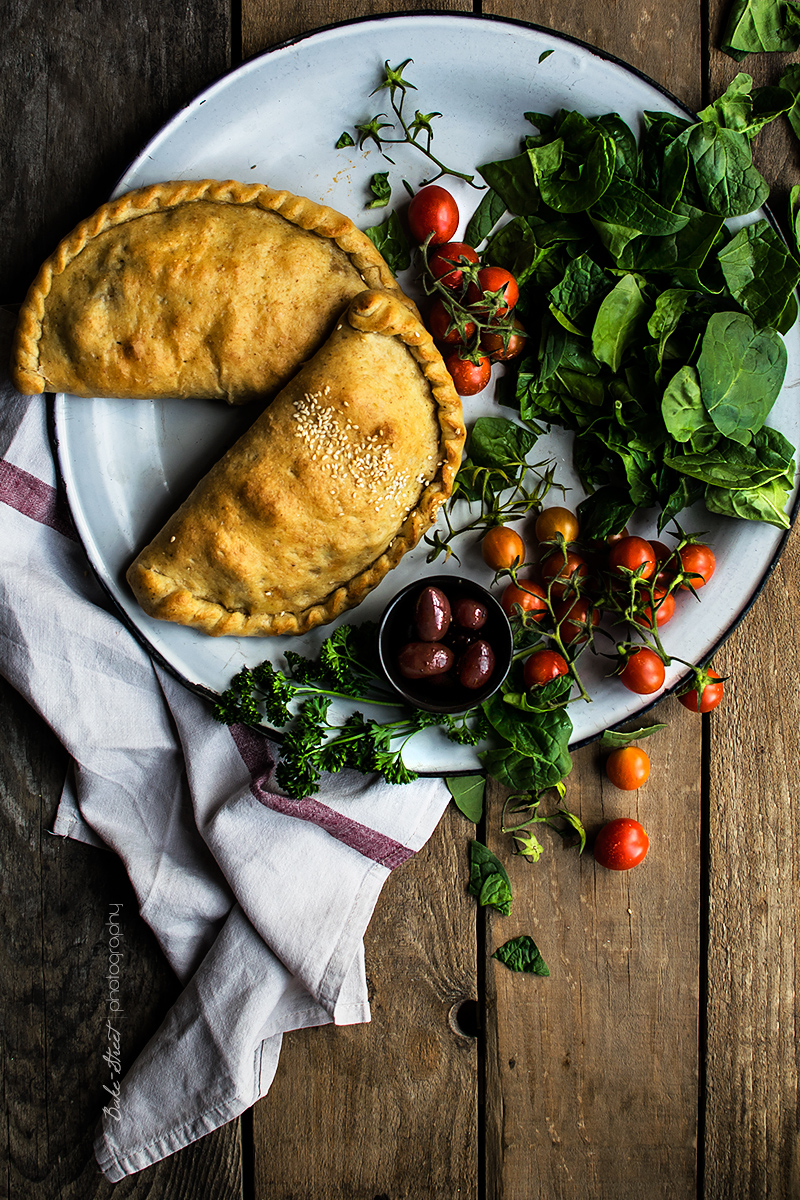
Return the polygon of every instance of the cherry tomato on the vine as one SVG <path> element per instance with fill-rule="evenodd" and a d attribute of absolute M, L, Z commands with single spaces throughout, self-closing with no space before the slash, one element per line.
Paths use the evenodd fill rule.
<path fill-rule="evenodd" d="M 491 362 L 487 357 L 481 356 L 475 364 L 455 353 L 447 356 L 444 360 L 445 366 L 452 378 L 457 393 L 461 396 L 470 396 L 475 395 L 484 390 L 491 378 Z"/>
<path fill-rule="evenodd" d="M 515 317 L 512 330 L 505 340 L 501 333 L 490 330 L 481 333 L 481 347 L 490 357 L 493 362 L 503 362 L 510 361 L 519 356 L 524 350 L 527 339 L 527 333 L 519 320 Z"/>
<path fill-rule="evenodd" d="M 530 656 L 525 660 L 523 671 L 524 680 L 526 688 L 530 688 L 542 686 L 561 676 L 568 674 L 569 668 L 567 661 L 559 652 L 548 649 L 539 649 L 532 652 Z"/>
<path fill-rule="evenodd" d="M 567 592 L 575 592 L 576 583 L 588 577 L 588 565 L 582 557 L 571 551 L 564 553 L 561 549 L 557 549 L 546 556 L 541 565 L 541 573 L 545 586 L 549 588 L 550 595 L 554 598 L 562 599 Z"/>
<path fill-rule="evenodd" d="M 542 510 L 535 523 L 535 536 L 539 542 L 547 542 L 556 540 L 559 535 L 568 543 L 575 541 L 579 534 L 579 523 L 575 514 L 569 509 L 559 506 L 552 506 Z"/>
<path fill-rule="evenodd" d="M 697 589 L 707 584 L 714 572 L 716 564 L 716 558 L 710 547 L 705 544 L 690 542 L 678 552 L 681 567 L 690 577 L 687 581 L 680 584 L 682 588 L 692 587 Z"/>
<path fill-rule="evenodd" d="M 408 222 L 411 235 L 415 241 L 421 244 L 430 236 L 430 245 L 440 245 L 450 241 L 458 226 L 459 214 L 456 202 L 450 193 L 443 188 L 434 184 L 428 184 L 415 194 L 408 207 Z"/>
<path fill-rule="evenodd" d="M 648 579 L 653 575 L 656 565 L 656 559 L 652 547 L 649 542 L 639 536 L 627 536 L 612 543 L 609 549 L 608 560 L 611 570 L 616 574 L 621 574 L 621 568 L 634 572 L 641 568 L 639 578 Z"/>
<path fill-rule="evenodd" d="M 649 850 L 649 838 L 642 825 L 631 818 L 616 818 L 601 829 L 595 841 L 593 851 L 595 860 L 602 866 L 608 869 L 620 871 L 631 869 L 641 863 Z"/>
<path fill-rule="evenodd" d="M 554 615 L 562 642 L 567 646 L 588 641 L 590 628 L 598 624 L 600 617 L 599 612 L 591 605 L 590 601 L 584 598 L 572 598 L 555 603 L 553 607 Z"/>
<path fill-rule="evenodd" d="M 428 258 L 428 266 L 432 275 L 448 288 L 457 289 L 461 287 L 463 276 L 463 270 L 459 262 L 465 259 L 471 263 L 479 262 L 479 256 L 473 248 L 464 242 L 452 242 L 448 241 L 438 247 Z"/>
<path fill-rule="evenodd" d="M 606 761 L 606 774 L 611 783 L 620 790 L 636 790 L 646 782 L 650 775 L 651 765 L 649 757 L 644 750 L 638 747 L 629 745 L 613 750 Z"/>
<path fill-rule="evenodd" d="M 714 671 L 709 669 L 705 673 L 708 679 L 699 696 L 697 690 L 694 686 L 688 691 L 681 693 L 678 698 L 682 705 L 693 712 L 706 713 L 716 708 L 723 699 L 724 691 L 724 684 L 719 675 Z"/>
<path fill-rule="evenodd" d="M 473 338 L 477 326 L 472 322 L 466 322 L 463 328 L 463 335 L 457 324 L 453 324 L 451 316 L 442 300 L 436 296 L 432 302 L 428 314 L 428 328 L 435 340 L 446 345 L 465 344 Z"/>
<path fill-rule="evenodd" d="M 490 528 L 483 537 L 481 544 L 481 551 L 484 562 L 494 570 L 508 569 L 523 564 L 525 557 L 525 546 L 523 540 L 517 532 L 507 526 L 501 525 L 495 525 Z"/>
<path fill-rule="evenodd" d="M 663 686 L 665 679 L 665 667 L 663 662 L 656 652 L 648 647 L 638 647 L 632 651 L 627 659 L 626 664 L 619 676 L 620 680 L 627 689 L 637 694 L 648 695 L 656 692 Z"/>
<path fill-rule="evenodd" d="M 516 584 L 512 582 L 505 588 L 500 599 L 500 603 L 503 610 L 510 619 L 514 615 L 516 606 L 535 620 L 541 620 L 549 613 L 545 593 L 539 584 L 532 580 L 519 580 Z"/>
<path fill-rule="evenodd" d="M 504 268 L 493 266 L 481 267 L 477 275 L 477 284 L 471 283 L 467 290 L 466 301 L 468 305 L 488 310 L 495 316 L 505 316 L 515 305 L 519 297 L 519 288 L 515 277 Z M 495 310 L 487 293 L 497 293 L 502 291 L 501 302 Z"/>
<path fill-rule="evenodd" d="M 676 605 L 674 594 L 665 587 L 656 584 L 653 590 L 653 596 L 655 603 L 655 611 L 656 627 L 660 628 L 671 620 L 674 614 Z M 653 617 L 651 607 L 648 603 L 641 611 L 641 623 L 648 628 L 652 629 Z"/>

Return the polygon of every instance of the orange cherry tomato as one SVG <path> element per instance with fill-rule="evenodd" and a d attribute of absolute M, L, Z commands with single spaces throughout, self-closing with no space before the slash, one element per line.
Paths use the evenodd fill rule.
<path fill-rule="evenodd" d="M 679 551 L 678 556 L 682 570 L 691 577 L 687 581 L 680 584 L 680 588 L 688 588 L 690 584 L 695 590 L 708 583 L 715 570 L 716 562 L 714 552 L 707 545 L 700 543 L 689 543 Z"/>
<path fill-rule="evenodd" d="M 554 615 L 562 642 L 569 646 L 587 641 L 589 636 L 589 629 L 598 624 L 601 615 L 586 598 L 577 597 L 556 602 L 553 607 Z"/>
<path fill-rule="evenodd" d="M 546 542 L 555 541 L 560 535 L 567 544 L 576 541 L 579 535 L 579 523 L 576 515 L 570 510 L 561 506 L 552 506 L 542 510 L 537 518 L 534 529 L 536 538 L 540 542 Z"/>
<path fill-rule="evenodd" d="M 509 618 L 515 616 L 517 607 L 533 619 L 539 621 L 548 615 L 548 610 L 546 594 L 539 584 L 532 580 L 519 580 L 518 584 L 510 583 L 503 592 L 500 601 L 501 607 Z"/>
<path fill-rule="evenodd" d="M 559 652 L 548 649 L 539 649 L 532 652 L 525 661 L 523 669 L 523 675 L 526 688 L 530 688 L 542 686 L 561 676 L 568 674 L 569 668 L 567 661 Z"/>
<path fill-rule="evenodd" d="M 521 565 L 525 558 L 525 544 L 518 533 L 505 525 L 497 525 L 490 528 L 484 536 L 481 543 L 481 551 L 484 562 L 495 571 Z"/>
<path fill-rule="evenodd" d="M 564 553 L 559 549 L 547 555 L 541 564 L 541 574 L 544 583 L 552 598 L 561 599 L 569 592 L 574 592 L 578 584 L 588 576 L 588 565 L 582 557 L 570 551 Z"/>
<path fill-rule="evenodd" d="M 612 543 L 609 549 L 608 558 L 609 566 L 613 573 L 621 575 L 622 569 L 634 572 L 639 571 L 639 578 L 648 579 L 653 575 L 656 567 L 656 557 L 649 542 L 639 536 L 628 536 Z"/>
<path fill-rule="evenodd" d="M 645 751 L 635 746 L 625 746 L 613 750 L 606 761 L 606 775 L 613 785 L 619 789 L 628 791 L 635 790 L 642 786 L 649 777 L 651 769 L 651 762 Z"/>

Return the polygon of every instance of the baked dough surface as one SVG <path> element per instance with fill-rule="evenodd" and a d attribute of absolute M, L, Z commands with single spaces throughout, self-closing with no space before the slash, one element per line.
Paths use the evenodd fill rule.
<path fill-rule="evenodd" d="M 42 266 L 19 315 L 12 356 L 12 379 L 23 394 L 62 391 L 83 396 L 220 398 L 236 404 L 273 395 L 323 342 L 350 300 L 367 286 L 402 294 L 376 247 L 347 217 L 310 200 L 258 184 L 207 181 L 164 183 L 129 193 L 105 205 L 73 231 Z"/>
<path fill-rule="evenodd" d="M 440 504 L 450 495 L 466 437 L 460 399 L 428 332 L 406 305 L 385 292 L 365 291 L 356 297 L 326 343 L 201 482 L 129 569 L 127 578 L 141 606 L 151 616 L 184 624 L 214 635 L 264 636 L 300 633 L 327 622 L 360 602 L 434 522 Z"/>

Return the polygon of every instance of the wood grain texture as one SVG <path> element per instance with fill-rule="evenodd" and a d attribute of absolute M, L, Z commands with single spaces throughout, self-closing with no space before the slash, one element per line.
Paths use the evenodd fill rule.
<path fill-rule="evenodd" d="M 706 1115 L 704 1191 L 709 1200 L 764 1198 L 787 1200 L 800 1194 L 800 1132 L 797 1047 L 800 1028 L 796 934 L 800 912 L 798 897 L 799 851 L 796 814 L 800 760 L 798 747 L 800 650 L 796 615 L 800 601 L 800 542 L 795 528 L 776 571 L 748 617 L 714 661 L 718 670 L 729 677 L 726 702 L 709 719 L 709 922 Z M 754 160 L 771 186 L 770 206 L 781 221 L 788 189 L 800 181 L 798 142 L 783 120 L 764 130 L 754 142 Z M 729 5 L 717 1 L 711 5 L 712 52 L 710 57 L 709 100 L 722 92 L 738 70 L 752 74 L 756 85 L 776 84 L 788 63 L 800 61 L 800 54 L 756 54 L 738 64 L 716 49 Z"/>
<path fill-rule="evenodd" d="M 485 14 L 525 20 L 577 38 L 636 67 L 693 109 L 700 100 L 701 5 L 698 0 L 669 0 L 665 3 L 656 3 L 652 0 L 608 0 L 604 3 L 587 3 L 583 0 L 485 0 L 482 10 Z M 602 97 L 598 97 L 597 112 L 608 111 Z"/>
<path fill-rule="evenodd" d="M 368 931 L 365 956 L 373 1020 L 366 1026 L 315 1028 L 285 1036 L 277 1077 L 268 1096 L 255 1107 L 254 1122 L 256 1195 L 273 1200 L 371 1200 L 379 1196 L 399 1200 L 468 1200 L 477 1196 L 478 1051 L 475 1038 L 459 1030 L 458 1008 L 477 998 L 475 905 L 466 892 L 468 841 L 474 829 L 451 805 L 426 847 L 387 880 Z"/>
<path fill-rule="evenodd" d="M 0 980 L 3 1039 L 2 1086 L 4 1101 L 2 1191 L 13 1200 L 84 1200 L 111 1195 L 160 1198 L 207 1194 L 229 1200 L 241 1194 L 240 1140 L 238 1123 L 112 1189 L 100 1174 L 92 1152 L 94 1126 L 106 1097 L 109 1068 L 102 1057 L 106 1044 L 108 949 L 105 923 L 112 904 L 123 903 L 127 1009 L 120 1033 L 126 1067 L 159 1024 L 178 988 L 171 972 L 137 912 L 135 899 L 121 864 L 109 853 L 48 835 L 68 763 L 50 731 L 6 684 L 0 684 L 0 718 L 4 733 L 0 756 L 0 834 L 3 868 L 3 911 Z M 0 162 L 0 300 L 20 301 L 41 259 L 73 224 L 106 198 L 123 167 L 162 122 L 231 63 L 228 0 L 194 0 L 179 4 L 140 0 L 123 10 L 96 0 L 76 0 L 68 6 L 55 0 L 9 0 L 3 11 L 3 37 L 0 41 Z"/>
<path fill-rule="evenodd" d="M 605 778 L 598 744 L 577 751 L 567 786 L 566 807 L 579 815 L 591 839 L 607 820 L 628 815 L 644 823 L 652 843 L 647 858 L 634 872 L 612 872 L 596 865 L 589 848 L 582 856 L 541 825 L 537 833 L 545 852 L 535 865 L 517 856 L 509 866 L 515 898 L 511 917 L 490 914 L 486 965 L 487 1021 L 486 1159 L 488 1200 L 521 1200 L 538 1195 L 567 1200 L 647 1200 L 654 1196 L 687 1199 L 696 1194 L 699 871 L 700 811 L 700 727 L 673 698 L 663 701 L 642 723 L 667 722 L 667 727 L 645 744 L 654 765 L 648 783 L 636 793 L 619 792 Z M 489 957 L 504 940 L 525 933 L 532 935 L 551 970 L 549 979 L 515 974 Z M 499 834 L 500 789 L 494 789 L 487 838 L 496 853 L 508 861 L 508 839 Z"/>
<path fill-rule="evenodd" d="M 166 119 L 230 66 L 230 0 L 137 1 L 122 10 L 101 0 L 34 0 L 7 0 L 3 6 L 3 36 L 0 40 L 0 147 L 0 303 L 19 303 L 39 264 L 71 228 L 108 197 L 124 168 Z"/>
<path fill-rule="evenodd" d="M 345 20 L 364 19 L 377 15 L 418 11 L 437 12 L 472 10 L 472 6 L 455 0 L 435 0 L 429 4 L 407 3 L 402 0 L 362 0 L 352 5 L 339 0 L 305 0 L 299 4 L 273 3 L 269 0 L 242 0 L 242 56 L 246 59 L 270 47 L 301 36 L 306 33 Z"/>

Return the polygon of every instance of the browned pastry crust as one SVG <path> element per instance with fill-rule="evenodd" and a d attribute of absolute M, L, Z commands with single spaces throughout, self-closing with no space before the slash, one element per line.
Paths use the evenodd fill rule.
<path fill-rule="evenodd" d="M 102 206 L 65 238 L 40 269 L 20 312 L 12 351 L 11 374 L 16 387 L 26 395 L 58 390 L 78 395 L 135 398 L 221 398 L 235 404 L 274 394 L 324 341 L 350 300 L 367 286 L 403 295 L 377 248 L 346 216 L 305 198 L 259 184 L 207 180 L 163 183 L 128 193 Z"/>
<path fill-rule="evenodd" d="M 263 636 L 297 634 L 330 621 L 361 602 L 435 521 L 439 506 L 451 493 L 454 476 L 460 464 L 465 435 L 460 399 L 428 332 L 409 308 L 386 292 L 370 290 L 356 297 L 327 342 L 287 385 L 252 426 L 208 474 L 129 569 L 127 577 L 139 603 L 149 615 L 193 627 L 213 635 Z"/>

